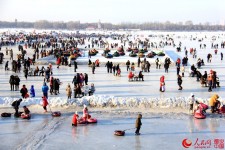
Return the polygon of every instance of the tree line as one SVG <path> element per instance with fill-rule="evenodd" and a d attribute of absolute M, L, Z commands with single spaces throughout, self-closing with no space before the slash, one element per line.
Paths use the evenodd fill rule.
<path fill-rule="evenodd" d="M 101 29 L 110 30 L 115 30 L 124 29 L 122 30 L 130 29 L 151 30 L 173 31 L 200 31 L 204 30 L 211 31 L 225 31 L 225 26 L 223 25 L 210 25 L 209 23 L 199 24 L 195 24 L 194 25 L 192 21 L 187 21 L 184 23 L 181 22 L 177 23 L 173 23 L 168 21 L 166 22 L 156 22 L 136 23 L 124 22 L 119 24 L 105 23 L 101 23 Z M 0 28 L 25 28 L 46 29 L 59 29 L 76 30 L 80 30 L 88 28 L 92 28 L 97 29 L 98 27 L 98 23 L 81 23 L 78 21 L 71 21 L 67 22 L 59 21 L 52 22 L 45 20 L 39 20 L 41 21 L 31 22 L 19 22 L 15 21 L 15 22 L 0 21 Z"/>

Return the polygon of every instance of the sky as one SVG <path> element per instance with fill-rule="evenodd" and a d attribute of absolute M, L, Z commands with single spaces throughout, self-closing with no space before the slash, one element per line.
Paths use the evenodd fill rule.
<path fill-rule="evenodd" d="M 152 22 L 164 22 L 168 21 L 173 22 L 184 22 L 188 20 L 192 20 L 194 24 L 207 22 L 214 23 L 224 23 L 225 19 L 225 0 L 0 0 L 0 21 L 13 21 L 16 19 L 19 21 L 27 21 L 32 22 L 40 20 L 58 21 L 62 21 L 66 22 L 71 21 L 80 21 L 81 23 L 92 22 L 96 22 L 100 21 L 105 23 L 108 22 L 112 23 L 117 24 L 125 22 L 137 23 Z"/>

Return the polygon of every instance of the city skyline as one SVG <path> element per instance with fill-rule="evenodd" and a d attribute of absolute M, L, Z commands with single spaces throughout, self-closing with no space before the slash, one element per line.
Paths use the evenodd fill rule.
<path fill-rule="evenodd" d="M 86 0 L 81 1 L 65 0 L 64 1 L 58 0 L 47 0 L 49 1 L 41 0 L 22 0 L 18 1 L 14 0 L 0 0 L 0 21 L 13 21 L 16 19 L 20 21 L 34 22 L 39 20 L 58 21 L 62 21 L 66 22 L 71 21 L 80 21 L 81 23 L 92 22 L 98 22 L 99 19 L 102 22 L 107 22 L 115 24 L 126 22 L 136 23 L 153 22 L 164 22 L 169 21 L 174 23 L 183 22 L 190 20 L 195 24 L 204 23 L 208 22 L 211 24 L 219 24 L 224 25 L 225 18 L 223 14 L 225 14 L 225 9 L 223 9 L 224 4 L 223 0 L 191 0 L 187 1 L 177 0 L 169 0 L 171 1 L 163 0 L 154 1 L 152 0 L 143 0 L 139 1 L 133 0 Z"/>

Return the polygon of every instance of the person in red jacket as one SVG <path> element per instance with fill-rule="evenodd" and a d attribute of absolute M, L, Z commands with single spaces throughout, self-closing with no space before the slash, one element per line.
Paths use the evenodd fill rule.
<path fill-rule="evenodd" d="M 56 63 L 58 65 L 57 68 L 59 68 L 61 61 L 61 57 L 58 57 Z"/>
<path fill-rule="evenodd" d="M 83 117 L 86 121 L 87 120 L 89 115 L 87 106 L 85 105 L 84 104 L 83 113 Z"/>
<path fill-rule="evenodd" d="M 47 108 L 48 102 L 46 97 L 44 95 L 42 98 L 43 108 L 45 111 L 46 112 L 47 112 Z"/>
<path fill-rule="evenodd" d="M 166 77 L 162 76 L 160 78 L 160 91 L 163 92 L 165 91 L 165 78 Z"/>
<path fill-rule="evenodd" d="M 72 126 L 77 126 L 77 122 L 79 118 L 79 116 L 77 112 L 77 110 L 73 116 L 72 121 Z"/>

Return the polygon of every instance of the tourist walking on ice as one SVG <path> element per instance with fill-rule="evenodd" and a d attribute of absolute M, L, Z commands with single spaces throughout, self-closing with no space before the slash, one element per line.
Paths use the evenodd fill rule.
<path fill-rule="evenodd" d="M 44 95 L 42 98 L 42 105 L 45 113 L 46 111 L 47 113 L 47 108 L 48 102 L 46 97 Z"/>

